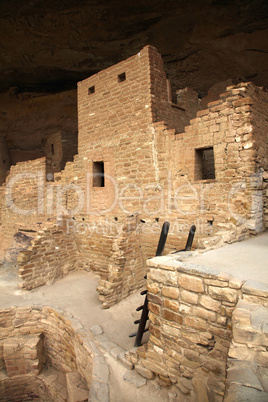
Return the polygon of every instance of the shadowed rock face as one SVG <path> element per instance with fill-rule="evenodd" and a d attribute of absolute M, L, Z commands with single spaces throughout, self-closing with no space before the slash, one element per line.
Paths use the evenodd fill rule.
<path fill-rule="evenodd" d="M 173 90 L 188 86 L 196 90 L 202 98 L 211 86 L 228 79 L 253 81 L 256 85 L 268 87 L 268 4 L 266 0 L 107 0 L 102 0 L 33 0 L 25 2 L 18 0 L 1 0 L 0 5 L 0 47 L 1 51 L 0 78 L 0 123 L 0 134 L 12 142 L 13 149 L 19 147 L 28 150 L 27 137 L 35 138 L 34 149 L 38 148 L 42 155 L 45 138 L 52 133 L 61 129 L 71 131 L 76 135 L 76 106 L 75 95 L 66 94 L 52 101 L 52 94 L 76 89 L 76 82 L 138 52 L 143 46 L 150 44 L 156 47 L 163 56 L 166 72 L 171 81 Z M 53 117 L 51 102 L 56 104 L 57 113 Z M 25 115 L 31 114 L 31 118 L 26 119 Z"/>
<path fill-rule="evenodd" d="M 0 89 L 5 90 L 11 86 L 16 86 L 21 91 L 49 91 L 56 92 L 76 87 L 76 82 L 88 76 L 138 52 L 144 45 L 150 44 L 156 47 L 163 56 L 168 74 L 179 89 L 188 85 L 201 92 L 206 91 L 211 85 L 229 78 L 245 78 L 253 81 L 258 85 L 267 85 L 268 19 L 268 3 L 264 0 L 132 0 L 127 1 L 117 0 L 83 0 L 78 2 L 71 0 L 35 0 L 24 2 L 17 0 L 2 0 L 0 6 L 0 42 L 2 63 L 1 70 Z"/>

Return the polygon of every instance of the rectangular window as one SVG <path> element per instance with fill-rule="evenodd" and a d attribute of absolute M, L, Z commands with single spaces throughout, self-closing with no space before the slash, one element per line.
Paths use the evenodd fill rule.
<path fill-rule="evenodd" d="M 209 148 L 204 148 L 196 149 L 195 152 L 195 180 L 202 180 L 215 179 L 215 173 L 214 152 L 213 147 L 207 147 Z"/>
<path fill-rule="evenodd" d="M 95 86 L 91 86 L 93 87 L 88 88 L 88 95 L 95 93 Z"/>
<path fill-rule="evenodd" d="M 93 187 L 104 187 L 105 185 L 105 181 L 104 166 L 104 162 L 102 161 L 95 161 L 97 162 L 93 162 Z"/>
<path fill-rule="evenodd" d="M 118 76 L 118 82 L 122 82 L 126 80 L 126 76 L 125 72 L 119 75 Z"/>

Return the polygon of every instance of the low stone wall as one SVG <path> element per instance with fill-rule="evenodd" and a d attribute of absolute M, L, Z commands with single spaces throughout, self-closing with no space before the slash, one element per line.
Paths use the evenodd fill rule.
<path fill-rule="evenodd" d="M 24 375 L 22 376 L 16 376 L 16 378 L 5 378 L 2 380 L 0 380 L 0 396 L 2 402 L 17 401 L 50 401 L 63 402 L 67 400 L 59 394 L 56 390 L 52 388 L 43 380 L 37 377 L 31 375 L 26 376 Z"/>
<path fill-rule="evenodd" d="M 234 278 L 230 274 L 220 273 L 204 267 L 186 266 L 176 256 L 155 257 L 147 262 L 149 267 L 147 287 L 149 304 L 150 334 L 149 342 L 138 349 L 138 361 L 136 356 L 133 361 L 136 365 L 136 370 L 147 378 L 151 378 L 155 375 L 159 376 L 160 383 L 167 385 L 175 384 L 180 392 L 192 400 L 198 395 L 203 395 L 204 400 L 219 401 L 223 399 L 226 389 L 226 366 L 230 344 L 233 338 L 233 330 L 232 315 L 239 299 L 243 299 L 248 302 L 268 307 L 268 293 L 265 287 L 256 289 L 256 284 Z"/>
<path fill-rule="evenodd" d="M 53 384 L 45 386 L 46 379 L 42 374 L 45 362 L 51 367 L 64 374 L 73 373 L 78 373 L 86 382 L 89 389 L 92 379 L 93 353 L 90 348 L 89 343 L 84 336 L 75 331 L 73 327 L 73 323 L 51 308 L 45 307 L 41 309 L 24 307 L 14 307 L 0 311 L 0 324 L 1 328 L 0 341 L 0 366 L 2 371 L 7 370 L 5 375 L 1 375 L 0 386 L 0 400 L 10 400 L 10 395 L 14 398 L 27 394 L 30 399 L 32 394 L 37 393 L 46 387 L 48 395 L 57 395 L 58 390 L 53 390 Z M 12 348 L 16 343 L 17 347 L 12 355 Z M 47 400 L 62 400 L 54 396 L 53 398 Z M 27 361 L 32 363 L 27 366 Z M 32 348 L 32 354 L 28 351 Z M 15 358 L 17 364 L 13 364 Z M 42 340 L 41 344 L 38 338 Z"/>
<path fill-rule="evenodd" d="M 63 219 L 59 225 L 52 224 L 48 226 L 43 230 L 38 232 L 38 235 L 36 239 L 32 241 L 32 245 L 25 250 L 19 252 L 17 259 L 19 270 L 19 274 L 22 279 L 22 287 L 28 289 L 32 289 L 47 283 L 53 283 L 55 279 L 60 278 L 76 268 L 76 252 L 77 254 L 76 244 L 72 235 L 66 229 L 66 223 Z"/>

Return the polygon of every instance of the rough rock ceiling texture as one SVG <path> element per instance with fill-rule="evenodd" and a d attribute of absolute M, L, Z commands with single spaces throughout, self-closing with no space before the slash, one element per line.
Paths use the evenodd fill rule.
<path fill-rule="evenodd" d="M 76 87 L 76 82 L 138 52 L 144 45 L 149 44 L 156 46 L 163 56 L 167 73 L 176 88 L 193 87 L 202 95 L 215 83 L 230 78 L 251 80 L 258 85 L 268 86 L 268 0 L 79 0 L 27 0 L 0 0 L 0 91 L 5 91 L 10 87 L 17 87 L 19 92 L 57 92 Z"/>
<path fill-rule="evenodd" d="M 6 138 L 12 164 L 19 161 L 44 155 L 44 145 L 48 137 L 56 132 L 69 133 L 73 138 L 70 147 L 77 139 L 76 83 L 81 80 L 140 51 L 143 46 L 150 44 L 156 47 L 163 56 L 166 72 L 171 82 L 173 91 L 188 86 L 198 91 L 202 98 L 211 86 L 217 84 L 223 90 L 222 82 L 228 80 L 250 80 L 260 86 L 268 87 L 268 0 L 262 0 L 26 0 L 0 0 L 0 135 Z"/>

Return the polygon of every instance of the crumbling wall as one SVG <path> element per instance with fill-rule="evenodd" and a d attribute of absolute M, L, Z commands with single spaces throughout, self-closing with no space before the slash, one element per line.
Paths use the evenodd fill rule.
<path fill-rule="evenodd" d="M 31 246 L 27 249 L 19 252 L 17 259 L 19 271 L 19 275 L 22 279 L 22 287 L 28 289 L 32 289 L 47 283 L 52 283 L 57 279 L 62 277 L 77 268 L 77 250 L 75 241 L 72 233 L 68 233 L 66 226 L 66 222 L 63 220 L 56 225 L 52 224 L 46 227 L 43 231 L 39 231 L 35 240 L 33 240 Z"/>
<path fill-rule="evenodd" d="M 25 345 L 33 349 L 33 340 L 42 333 L 44 355 L 40 357 L 46 360 L 46 363 L 63 373 L 79 373 L 86 380 L 89 389 L 92 379 L 92 375 L 93 355 L 88 344 L 78 332 L 74 330 L 70 321 L 54 310 L 48 307 L 40 308 L 19 307 L 0 310 L 0 320 L 2 328 L 0 338 L 0 344 L 11 345 L 12 338 Z M 1 376 L 0 385 L 0 394 L 1 400 L 10 400 L 10 396 L 17 397 L 30 393 L 30 398 L 34 391 L 37 395 L 50 397 L 49 400 L 67 400 L 59 397 L 63 395 L 54 389 L 56 384 L 50 381 L 46 382 L 46 377 L 35 372 L 35 376 L 29 373 L 25 376 L 19 373 L 24 370 L 25 361 L 19 366 L 13 366 L 18 373 L 15 377 L 10 378 L 5 375 Z M 30 356 L 30 352 L 24 356 L 28 360 Z M 36 356 L 36 352 L 32 350 L 33 355 Z"/>
<path fill-rule="evenodd" d="M 256 144 L 264 142 L 266 137 L 265 125 L 266 113 L 262 110 L 258 117 L 262 139 L 255 138 L 254 125 L 254 107 L 258 105 L 258 95 L 259 89 L 250 84 L 241 84 L 235 86 L 228 87 L 226 92 L 221 95 L 219 100 L 208 104 L 208 109 L 197 112 L 197 117 L 191 120 L 191 124 L 187 126 L 184 133 L 177 134 L 160 123 L 155 123 L 157 155 L 159 172 L 162 179 L 161 183 L 165 188 L 167 194 L 165 208 L 171 222 L 177 214 L 177 222 L 179 226 L 189 226 L 194 223 L 197 227 L 198 245 L 202 247 L 221 245 L 225 242 L 241 240 L 251 232 L 257 233 L 263 230 L 262 186 L 261 174 L 256 160 L 257 154 Z M 203 165 L 210 171 L 209 175 L 202 172 Z M 259 157 L 264 164 L 265 158 L 263 152 Z M 214 166 L 210 158 L 214 153 Z M 168 172 L 169 176 L 164 177 L 163 172 Z"/>
<path fill-rule="evenodd" d="M 98 291 L 100 295 L 100 299 L 103 303 L 103 307 L 109 307 L 127 296 L 132 292 L 142 286 L 144 282 L 145 271 L 141 251 L 139 232 L 139 222 L 136 216 L 129 216 L 125 222 L 120 224 L 117 235 L 114 238 L 112 248 L 113 252 L 111 261 L 108 267 L 107 275 L 105 281 L 104 279 L 99 281 Z"/>
<path fill-rule="evenodd" d="M 194 118 L 197 112 L 200 108 L 200 101 L 196 92 L 188 88 L 186 89 L 176 91 L 177 98 L 173 103 L 170 84 L 163 69 L 163 61 L 160 54 L 154 48 L 150 48 L 150 87 L 152 107 L 152 122 L 165 121 L 170 127 L 174 128 L 179 132 L 183 132 L 186 125 L 189 125 L 190 119 Z"/>

